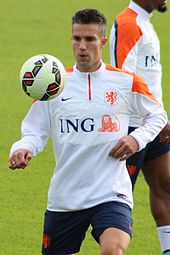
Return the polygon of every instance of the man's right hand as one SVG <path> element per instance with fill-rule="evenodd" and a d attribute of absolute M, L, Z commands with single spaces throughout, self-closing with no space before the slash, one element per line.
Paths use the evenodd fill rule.
<path fill-rule="evenodd" d="M 32 158 L 32 152 L 26 149 L 22 149 L 17 151 L 10 157 L 8 162 L 9 168 L 13 170 L 18 169 L 23 169 L 27 166 L 29 162 Z"/>

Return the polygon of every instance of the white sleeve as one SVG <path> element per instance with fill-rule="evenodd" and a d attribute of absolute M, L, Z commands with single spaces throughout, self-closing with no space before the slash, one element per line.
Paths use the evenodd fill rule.
<path fill-rule="evenodd" d="M 138 143 L 139 145 L 139 150 L 143 149 L 146 145 L 148 143 L 154 140 L 156 136 L 157 136 L 167 123 L 167 115 L 165 111 L 162 106 L 158 103 L 152 94 L 150 93 L 148 88 L 146 84 L 139 76 L 135 75 L 134 76 L 134 82 L 135 84 L 132 89 L 131 99 L 130 110 L 130 116 L 135 115 L 136 115 L 140 116 L 144 118 L 143 123 L 143 125 L 138 128 L 135 129 L 130 135 L 134 137 Z"/>
<path fill-rule="evenodd" d="M 22 124 L 21 128 L 22 138 L 18 141 L 13 144 L 10 151 L 10 156 L 15 152 L 18 150 L 22 149 L 26 149 L 30 150 L 33 154 L 34 156 L 41 152 L 47 143 L 50 132 L 51 126 L 50 121 L 49 110 L 49 106 L 48 102 L 43 102 L 37 101 L 32 104 L 32 105 L 29 111 L 23 121 Z"/>

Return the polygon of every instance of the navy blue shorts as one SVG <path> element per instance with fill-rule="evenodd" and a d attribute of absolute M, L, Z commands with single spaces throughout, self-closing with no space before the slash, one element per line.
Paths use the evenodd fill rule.
<path fill-rule="evenodd" d="M 98 205 L 92 208 L 87 209 L 79 211 L 69 212 L 58 212 L 46 211 L 45 213 L 44 228 L 42 250 L 42 254 L 47 255 L 58 255 L 73 254 L 79 252 L 82 242 L 85 238 L 86 232 L 91 224 L 92 230 L 92 235 L 97 242 L 99 242 L 99 238 L 102 233 L 105 229 L 110 227 L 117 228 L 129 234 L 131 238 L 132 232 L 132 218 L 131 209 L 128 205 L 119 202 L 113 201 L 114 202 L 109 202 Z"/>
<path fill-rule="evenodd" d="M 134 187 L 138 175 L 142 165 L 144 162 L 155 159 L 156 158 L 169 151 L 170 151 L 170 144 L 165 144 L 160 142 L 159 134 L 152 142 L 148 143 L 146 147 L 142 150 L 136 153 L 127 160 L 126 163 L 133 187 Z M 135 128 L 131 127 L 129 127 L 129 132 L 127 133 L 131 133 Z"/>

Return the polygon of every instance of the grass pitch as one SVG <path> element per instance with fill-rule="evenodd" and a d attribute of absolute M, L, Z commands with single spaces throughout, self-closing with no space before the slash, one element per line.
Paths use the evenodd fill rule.
<path fill-rule="evenodd" d="M 0 99 L 0 118 L 1 122 L 0 129 L 0 133 L 1 137 L 0 142 L 0 209 L 0 251 L 1 255 L 16 255 L 20 254 L 27 255 L 40 254 L 44 212 L 46 208 L 48 186 L 53 171 L 54 163 L 53 154 L 50 141 L 43 153 L 33 159 L 27 170 L 14 172 L 8 169 L 8 160 L 9 150 L 13 142 L 20 138 L 20 124 L 31 104 L 31 99 L 24 94 L 19 84 L 19 80 L 18 76 L 20 68 L 24 61 L 30 57 L 39 53 L 47 53 L 55 56 L 62 60 L 65 66 L 73 65 L 74 61 L 70 40 L 71 34 L 71 18 L 76 10 L 87 7 L 99 9 L 105 14 L 108 20 L 108 36 L 115 15 L 130 2 L 127 0 L 109 0 L 105 1 L 101 0 L 74 0 L 70 1 L 66 0 L 61 1 L 57 0 L 50 1 L 42 0 L 32 1 L 34 0 L 25 1 L 27 0 L 4 1 L 0 0 L 1 11 L 0 22 L 1 39 L 0 42 L 0 68 L 1 72 L 0 79 L 1 88 Z M 140 176 L 135 190 L 134 224 L 133 239 L 127 253 L 129 255 L 160 255 L 160 250 L 154 223 L 150 213 L 148 201 L 148 190 L 142 176 Z M 168 57 L 170 42 L 170 27 L 166 25 L 170 23 L 170 13 L 162 14 L 155 13 L 152 19 L 161 41 L 161 49 L 163 69 L 163 83 L 165 107 L 170 115 L 169 94 L 169 89 L 170 79 L 169 75 L 170 59 Z M 90 229 L 80 251 L 79 255 L 94 255 L 99 254 L 97 245 L 90 236 Z M 109 44 L 103 52 L 103 60 L 109 63 Z"/>

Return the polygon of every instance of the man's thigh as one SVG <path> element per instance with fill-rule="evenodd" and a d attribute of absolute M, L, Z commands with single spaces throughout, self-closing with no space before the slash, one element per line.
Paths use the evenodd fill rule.
<path fill-rule="evenodd" d="M 127 204 L 115 201 L 110 201 L 112 202 L 107 202 L 97 206 L 93 208 L 92 216 L 91 220 L 92 230 L 92 235 L 97 242 L 99 243 L 99 239 L 100 237 L 106 229 L 113 228 L 125 233 L 130 237 L 132 236 L 132 223 L 133 225 L 131 209 Z"/>
<path fill-rule="evenodd" d="M 47 255 L 56 255 L 73 254 L 78 252 L 80 248 L 82 242 L 85 237 L 85 234 L 87 230 L 90 223 L 89 220 L 89 215 L 88 210 L 84 210 L 77 212 L 52 212 L 47 210 L 45 214 L 44 225 L 43 239 L 42 250 L 42 254 Z"/>
<path fill-rule="evenodd" d="M 143 173 L 146 181 L 153 192 L 154 191 L 159 196 L 161 191 L 166 189 L 166 187 L 169 187 L 169 194 L 170 192 L 170 151 L 167 152 L 151 160 L 148 160 L 143 163 L 142 168 Z"/>
<path fill-rule="evenodd" d="M 144 174 L 146 180 L 151 189 L 159 192 L 159 189 L 165 188 L 166 184 L 166 183 L 170 184 L 170 146 L 169 144 L 165 144 L 160 142 L 159 136 L 157 136 L 150 144 L 143 164 L 142 166 L 142 170 Z"/>
<path fill-rule="evenodd" d="M 167 182 L 165 181 L 167 180 L 169 184 L 170 172 L 170 145 L 161 143 L 160 141 L 159 134 L 152 142 L 148 143 L 146 147 L 142 150 L 136 153 L 127 160 L 126 165 L 127 163 L 127 167 L 131 180 L 133 188 L 134 186 L 136 181 L 140 170 L 142 169 L 143 172 L 146 180 L 149 186 L 154 188 L 158 185 L 163 185 Z M 133 131 L 136 128 L 129 127 L 129 133 Z"/>
<path fill-rule="evenodd" d="M 127 249 L 130 242 L 130 237 L 126 232 L 119 230 L 121 229 L 113 228 L 109 228 L 105 230 L 100 237 L 100 246 L 101 254 L 113 254 L 113 251 L 117 254 L 121 252 L 121 254 L 124 254 Z"/>

